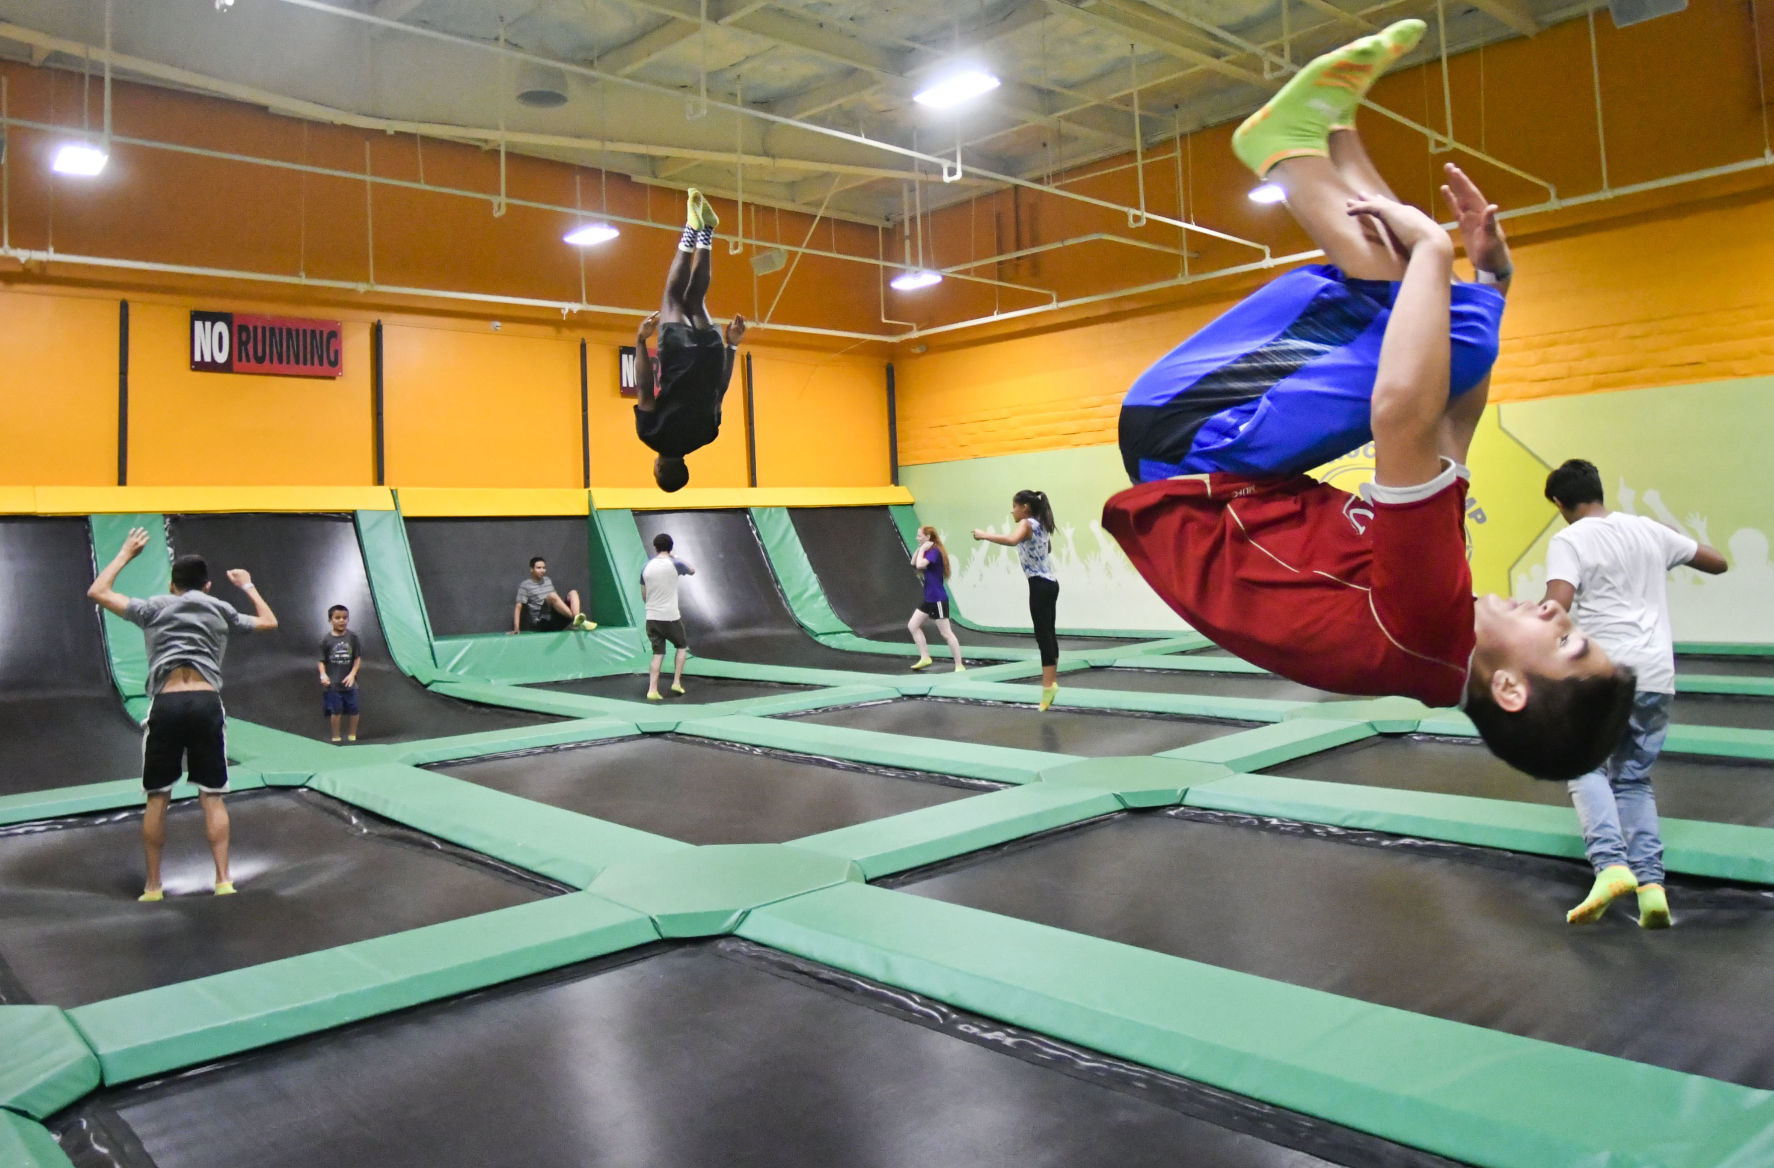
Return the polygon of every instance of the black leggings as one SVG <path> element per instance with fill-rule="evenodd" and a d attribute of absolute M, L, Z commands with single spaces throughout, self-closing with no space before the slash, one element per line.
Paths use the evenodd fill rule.
<path fill-rule="evenodd" d="M 1060 587 L 1056 581 L 1043 577 L 1030 576 L 1028 580 L 1030 610 L 1034 633 L 1043 667 L 1057 665 L 1059 654 L 1058 640 L 1055 632 L 1057 601 Z"/>

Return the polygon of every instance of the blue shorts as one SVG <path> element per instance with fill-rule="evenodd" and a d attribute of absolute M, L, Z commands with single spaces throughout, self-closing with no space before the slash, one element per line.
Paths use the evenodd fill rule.
<path fill-rule="evenodd" d="M 1398 284 L 1347 278 L 1334 266 L 1314 265 L 1290 272 L 1265 285 L 1162 358 L 1138 378 L 1123 401 L 1118 437 L 1127 473 L 1135 484 L 1184 474 L 1223 472 L 1247 476 L 1296 475 L 1371 442 L 1371 404 L 1381 344 Z M 1503 296 L 1490 286 L 1457 282 L 1452 291 L 1450 397 L 1467 392 L 1487 377 L 1498 353 Z"/>
<path fill-rule="evenodd" d="M 324 693 L 323 711 L 326 716 L 344 715 L 355 716 L 359 714 L 358 691 L 357 687 L 345 688 L 330 686 Z"/>

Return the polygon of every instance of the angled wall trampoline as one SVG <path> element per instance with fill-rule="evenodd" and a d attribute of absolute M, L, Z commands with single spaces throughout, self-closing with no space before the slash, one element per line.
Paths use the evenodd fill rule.
<path fill-rule="evenodd" d="M 9 577 L 31 583 L 0 654 L 0 724 L 16 744 L 0 774 L 0 1164 L 40 1168 L 205 1168 L 226 1165 L 800 1165 L 1615 1166 L 1710 1168 L 1774 1163 L 1774 1041 L 1763 975 L 1774 952 L 1774 732 L 1740 718 L 1678 724 L 1661 770 L 1674 931 L 1641 933 L 1621 911 L 1586 931 L 1561 921 L 1588 883 L 1574 817 L 1558 792 L 1499 767 L 1457 712 L 1301 691 L 1170 632 L 1068 642 L 1063 708 L 1037 716 L 1026 649 L 989 644 L 965 676 L 918 676 L 830 579 L 830 531 L 874 523 L 883 561 L 912 501 L 901 492 L 704 492 L 689 501 L 632 492 L 286 492 L 42 491 L 0 526 Z M 139 634 L 98 620 L 80 594 L 93 568 L 140 522 L 166 535 L 153 556 L 198 545 L 247 560 L 291 613 L 344 598 L 375 636 L 388 721 L 384 739 L 339 749 L 316 739 L 305 636 L 229 659 L 238 896 L 204 896 L 206 855 L 188 801 L 174 804 L 164 904 L 139 906 L 134 721 L 143 708 Z M 692 611 L 700 700 L 647 704 L 631 688 L 647 657 L 632 580 L 662 527 L 715 583 Z M 597 633 L 506 636 L 516 556 L 583 578 Z M 1760 657 L 1710 646 L 1706 661 L 1684 662 L 1684 693 L 1763 699 L 1761 676 L 1700 667 Z M 158 586 L 148 559 L 124 588 Z"/>

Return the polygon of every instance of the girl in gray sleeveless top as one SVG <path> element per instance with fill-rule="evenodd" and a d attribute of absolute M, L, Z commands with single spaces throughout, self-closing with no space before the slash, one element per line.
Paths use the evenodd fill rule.
<path fill-rule="evenodd" d="M 1057 696 L 1058 643 L 1055 628 L 1059 587 L 1051 558 L 1051 537 L 1055 523 L 1046 493 L 1035 490 L 1020 490 L 1013 497 L 1011 514 L 1017 525 L 1007 535 L 997 535 L 977 528 L 972 533 L 974 539 L 1016 547 L 1020 564 L 1029 584 L 1031 619 L 1042 665 L 1042 691 L 1040 709 L 1046 711 Z"/>

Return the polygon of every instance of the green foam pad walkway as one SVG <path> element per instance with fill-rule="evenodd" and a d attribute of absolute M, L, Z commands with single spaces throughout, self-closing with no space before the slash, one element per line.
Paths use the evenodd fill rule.
<path fill-rule="evenodd" d="M 852 860 L 860 867 L 864 879 L 872 880 L 1122 810 L 1122 805 L 1111 792 L 1045 783 L 1031 783 L 792 840 L 794 846 Z"/>
<path fill-rule="evenodd" d="M 1368 723 L 1302 718 L 1287 720 L 1163 752 L 1160 757 L 1219 764 L 1235 771 L 1255 771 L 1372 736 L 1374 732 Z"/>
<path fill-rule="evenodd" d="M 41 1119 L 72 1103 L 100 1084 L 99 1061 L 63 1010 L 54 1006 L 30 1005 L 0 1005 L 0 1071 L 0 1107 Z"/>
<path fill-rule="evenodd" d="M 96 1053 L 107 1085 L 162 1074 L 395 1010 L 486 987 L 657 940 L 659 936 L 645 916 L 586 893 L 574 893 L 76 1007 L 69 1015 Z"/>
<path fill-rule="evenodd" d="M 1119 655 L 1103 654 L 1105 660 L 1092 660 L 1091 665 L 1152 671 L 1233 673 L 1270 676 L 1269 671 L 1239 658 L 1231 657 L 1205 657 L 1150 655 L 1131 655 L 1121 651 Z"/>
<path fill-rule="evenodd" d="M 381 765 L 316 774 L 308 786 L 369 811 L 578 888 L 586 887 L 605 867 L 631 860 L 689 848 L 683 843 L 512 795 L 448 776 L 399 765 Z"/>
<path fill-rule="evenodd" d="M 1146 808 L 1176 805 L 1190 787 L 1223 779 L 1231 773 L 1224 766 L 1157 756 L 1109 756 L 1089 758 L 1043 770 L 1040 776 L 1040 786 L 1097 790 L 1112 794 L 1125 808 Z"/>
<path fill-rule="evenodd" d="M 844 884 L 752 912 L 738 932 L 749 939 L 1079 1045 L 1466 1162 L 1498 1168 L 1762 1168 L 1774 1160 L 1774 1094 L 1358 1001 L 934 900 L 862 885 Z M 1630 1100 L 1630 1106 L 1595 1107 L 1594 1099 Z"/>
<path fill-rule="evenodd" d="M 140 779 L 124 779 L 114 781 L 32 792 L 0 797 L 0 826 L 142 806 L 146 800 Z M 229 766 L 230 791 L 237 792 L 268 786 L 265 776 L 258 771 L 240 766 Z M 177 801 L 195 797 L 199 793 L 188 781 L 182 779 L 172 787 L 172 798 Z"/>
<path fill-rule="evenodd" d="M 1065 686 L 1062 678 L 1055 708 L 1068 709 L 1139 712 L 1263 722 L 1280 722 L 1297 704 L 1272 700 L 1203 695 L 1148 693 Z M 933 686 L 932 693 L 940 697 L 1029 704 L 1039 701 L 1039 684 L 1016 685 L 972 680 L 970 673 L 958 676 L 950 675 Z"/>
<path fill-rule="evenodd" d="M 647 915 L 663 938 L 703 937 L 731 933 L 751 910 L 792 897 L 861 878 L 859 866 L 841 857 L 782 844 L 732 844 L 701 847 L 666 856 L 656 856 L 611 866 L 599 875 L 587 891 Z"/>
<path fill-rule="evenodd" d="M 685 721 L 678 726 L 678 733 L 806 754 L 1017 784 L 1033 781 L 1042 769 L 1079 758 L 1073 755 L 988 746 L 803 722 L 737 716 Z"/>
<path fill-rule="evenodd" d="M 0 1111 L 0 1164 L 12 1168 L 73 1168 L 72 1163 L 62 1151 L 52 1135 L 39 1124 L 7 1111 Z"/>
<path fill-rule="evenodd" d="M 1727 694 L 1757 696 L 1774 696 L 1774 677 L 1758 677 L 1677 673 L 1676 683 L 1676 693 Z"/>
<path fill-rule="evenodd" d="M 635 736 L 641 730 L 630 721 L 598 716 L 570 721 L 372 747 L 345 748 L 344 758 L 336 760 L 333 769 L 350 765 L 354 752 L 379 751 L 378 762 L 396 762 L 416 766 L 445 761 Z"/>

